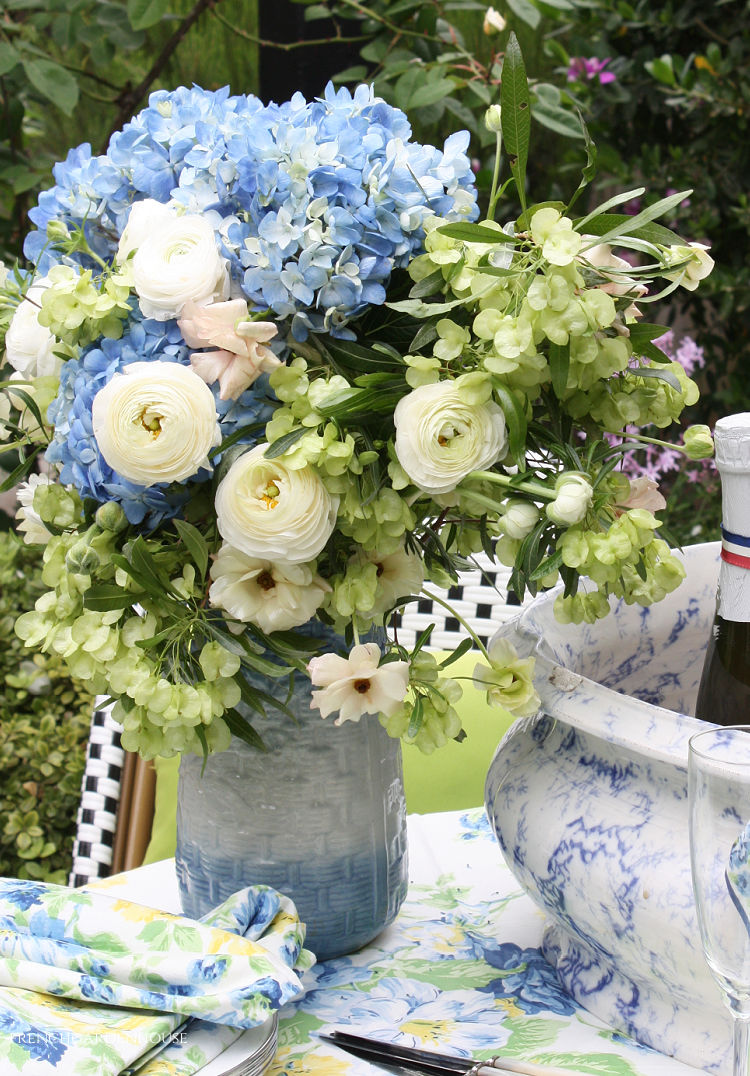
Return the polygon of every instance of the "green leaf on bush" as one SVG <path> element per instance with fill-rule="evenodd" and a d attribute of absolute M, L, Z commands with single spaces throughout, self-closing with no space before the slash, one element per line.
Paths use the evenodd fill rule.
<path fill-rule="evenodd" d="M 526 208 L 525 178 L 530 136 L 531 122 L 530 97 L 524 62 L 516 36 L 511 32 L 506 49 L 501 80 L 501 113 L 502 135 L 512 174 L 515 180 L 522 209 Z"/>
<path fill-rule="evenodd" d="M 142 30 L 157 24 L 168 10 L 168 0 L 128 0 L 127 7 L 128 18 L 134 30 Z"/>
<path fill-rule="evenodd" d="M 453 93 L 455 86 L 454 80 L 449 79 L 440 79 L 436 81 L 430 81 L 416 89 L 411 98 L 409 104 L 410 108 L 414 109 L 433 104 L 440 101 L 445 97 Z"/>
<path fill-rule="evenodd" d="M 0 41 L 0 76 L 4 75 L 11 71 L 20 60 L 20 56 L 16 49 L 8 42 Z"/>
<path fill-rule="evenodd" d="M 72 114 L 78 100 L 79 93 L 78 84 L 74 76 L 60 65 L 50 60 L 42 59 L 25 59 L 23 63 L 25 73 L 32 85 L 42 94 L 68 115 Z"/>
<path fill-rule="evenodd" d="M 507 4 L 509 8 L 516 16 L 533 29 L 536 29 L 541 20 L 541 15 L 538 9 L 528 0 L 507 0 Z"/>

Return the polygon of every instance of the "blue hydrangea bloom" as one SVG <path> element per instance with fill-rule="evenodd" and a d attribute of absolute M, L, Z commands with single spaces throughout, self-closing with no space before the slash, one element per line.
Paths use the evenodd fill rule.
<path fill-rule="evenodd" d="M 412 142 L 410 125 L 404 113 L 374 96 L 371 87 L 361 85 L 353 92 L 328 86 L 322 98 L 308 103 L 300 93 L 282 105 L 265 105 L 253 96 L 230 96 L 227 88 L 212 93 L 196 87 L 152 93 L 147 107 L 113 137 L 105 155 L 93 158 L 89 146 L 80 146 L 55 168 L 56 186 L 42 194 L 31 216 L 38 229 L 27 237 L 25 252 L 45 273 L 56 258 L 46 241 L 46 225 L 55 218 L 70 226 L 83 224 L 92 247 L 100 256 L 111 260 L 133 201 L 143 198 L 177 202 L 194 214 L 216 209 L 222 222 L 217 230 L 236 285 L 255 309 L 269 309 L 299 341 L 312 331 L 354 338 L 348 323 L 369 306 L 383 304 L 392 271 L 405 266 L 423 247 L 425 217 L 432 214 L 457 219 L 475 219 L 478 213 L 466 131 L 451 135 L 442 150 Z"/>

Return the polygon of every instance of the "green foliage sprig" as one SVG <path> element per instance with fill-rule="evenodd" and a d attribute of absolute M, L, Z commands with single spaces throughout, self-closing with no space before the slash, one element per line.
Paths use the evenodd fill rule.
<path fill-rule="evenodd" d="M 41 550 L 21 545 L 11 532 L 0 531 L 0 666 L 4 686 L 0 698 L 0 875 L 42 879 L 63 884 L 67 883 L 88 735 L 95 700 L 85 686 L 72 680 L 60 656 L 30 653 L 14 633 L 13 624 L 20 612 L 31 607 L 44 588 L 39 577 Z"/>

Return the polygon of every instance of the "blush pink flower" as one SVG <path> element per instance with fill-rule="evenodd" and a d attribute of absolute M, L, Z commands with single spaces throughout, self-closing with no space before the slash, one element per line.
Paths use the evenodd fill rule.
<path fill-rule="evenodd" d="M 280 360 L 264 345 L 277 334 L 276 326 L 269 322 L 257 322 L 249 320 L 247 302 L 239 299 L 202 305 L 191 303 L 186 304 L 177 325 L 189 347 L 215 347 L 219 350 L 191 354 L 191 364 L 196 373 L 208 384 L 219 381 L 221 399 L 235 399 L 265 371 L 269 371 L 280 364 Z"/>
<path fill-rule="evenodd" d="M 338 710 L 334 724 L 339 725 L 348 720 L 358 721 L 364 714 L 383 714 L 387 717 L 395 713 L 405 698 L 409 681 L 409 662 L 399 661 L 379 665 L 381 653 L 378 645 L 374 643 L 354 645 L 347 659 L 330 653 L 312 659 L 307 667 L 313 686 L 322 690 L 312 691 L 311 709 L 318 708 L 323 718 Z"/>
<path fill-rule="evenodd" d="M 616 506 L 621 509 L 633 509 L 638 508 L 653 512 L 666 508 L 666 500 L 659 490 L 656 482 L 653 478 L 646 476 L 630 478 L 630 491 L 627 498 Z"/>

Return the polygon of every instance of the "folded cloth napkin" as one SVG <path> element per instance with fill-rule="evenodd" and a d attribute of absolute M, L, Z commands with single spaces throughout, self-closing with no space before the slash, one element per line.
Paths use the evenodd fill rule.
<path fill-rule="evenodd" d="M 267 886 L 250 887 L 237 893 L 198 922 L 97 892 L 23 880 L 0 879 L 0 1059 L 7 1058 L 9 1070 L 27 1076 L 112 1076 L 131 1071 L 161 1049 L 159 1065 L 142 1072 L 190 1074 L 226 1048 L 242 1030 L 262 1024 L 277 1009 L 303 992 L 297 970 L 310 966 L 315 958 L 303 948 L 304 930 L 292 902 Z M 201 1048 L 181 1050 L 184 1041 L 162 1050 L 188 1018 L 196 1018 L 194 1040 Z M 209 1023 L 215 1034 L 202 1034 Z"/>
<path fill-rule="evenodd" d="M 730 896 L 746 926 L 750 931 L 750 822 L 745 828 L 732 845 L 728 864 L 725 874 L 726 883 Z"/>

